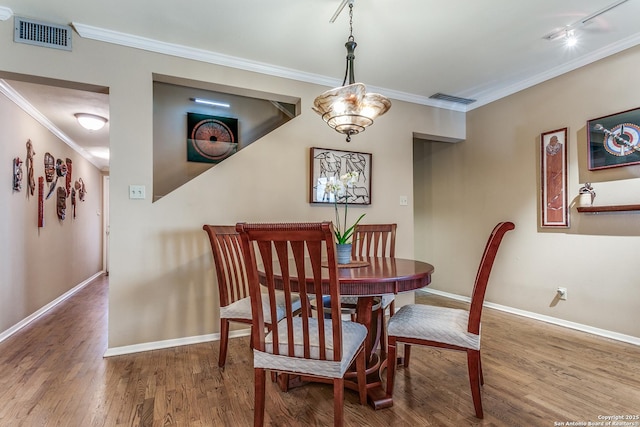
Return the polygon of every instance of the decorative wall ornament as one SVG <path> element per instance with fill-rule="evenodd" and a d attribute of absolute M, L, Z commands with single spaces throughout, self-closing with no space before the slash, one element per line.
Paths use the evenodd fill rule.
<path fill-rule="evenodd" d="M 76 216 L 76 190 L 74 186 L 72 189 L 71 187 L 71 196 L 72 212 L 72 216 L 75 220 Z"/>
<path fill-rule="evenodd" d="M 596 193 L 591 184 L 592 183 L 586 182 L 579 190 L 579 206 L 588 206 L 592 205 L 596 195 Z"/>
<path fill-rule="evenodd" d="M 72 178 L 72 160 L 68 158 L 66 158 L 66 167 L 67 171 L 66 176 L 65 186 L 67 197 L 71 196 L 70 195 Z"/>
<path fill-rule="evenodd" d="M 58 180 L 61 177 L 65 177 L 67 173 L 67 164 L 60 159 L 57 159 L 55 163 L 55 180 L 51 183 L 48 194 L 47 193 L 46 199 L 50 198 L 57 186 Z"/>
<path fill-rule="evenodd" d="M 218 163 L 237 152 L 238 144 L 237 134 L 238 130 L 238 119 L 233 118 L 221 117 L 192 113 L 187 113 L 187 160 L 191 162 L 214 163 Z"/>
<path fill-rule="evenodd" d="M 569 227 L 569 212 L 567 200 L 567 128 L 565 128 L 543 133 L 541 137 L 541 227 Z"/>
<path fill-rule="evenodd" d="M 57 177 L 65 177 L 67 173 L 67 167 L 66 163 L 61 160 L 63 159 L 57 159 L 55 168 Z"/>
<path fill-rule="evenodd" d="M 13 158 L 13 190 L 19 192 L 22 188 L 22 183 L 23 171 L 22 166 L 23 162 L 19 157 Z"/>
<path fill-rule="evenodd" d="M 49 189 L 47 194 L 45 198 L 46 199 L 48 200 L 51 197 L 55 190 L 57 185 L 57 176 L 55 180 L 56 181 L 51 182 L 50 186 L 49 184 Z"/>
<path fill-rule="evenodd" d="M 55 164 L 54 166 L 55 161 L 54 157 L 48 152 L 44 154 L 44 167 L 46 182 L 49 183 L 53 182 L 54 177 L 55 173 Z"/>
<path fill-rule="evenodd" d="M 74 184 L 74 186 L 78 193 L 78 196 L 79 200 L 83 202 L 85 200 L 85 196 L 87 192 L 84 181 L 80 177 Z"/>
<path fill-rule="evenodd" d="M 60 220 L 64 220 L 66 216 L 66 190 L 62 187 L 58 187 L 57 190 L 57 213 L 58 217 Z"/>
<path fill-rule="evenodd" d="M 32 197 L 34 194 L 36 185 L 34 177 L 34 171 L 33 156 L 36 154 L 33 148 L 31 140 L 27 140 L 26 145 L 27 152 L 26 159 L 26 164 L 28 185 L 28 189 L 27 196 L 31 195 Z"/>
<path fill-rule="evenodd" d="M 41 176 L 38 179 L 38 228 L 44 227 L 44 184 L 45 178 Z"/>

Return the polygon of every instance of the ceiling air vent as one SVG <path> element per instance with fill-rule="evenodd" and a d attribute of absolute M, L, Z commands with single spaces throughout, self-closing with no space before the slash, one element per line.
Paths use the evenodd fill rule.
<path fill-rule="evenodd" d="M 52 24 L 19 17 L 15 16 L 14 42 L 22 43 L 71 51 L 71 27 L 69 26 Z"/>
<path fill-rule="evenodd" d="M 430 96 L 429 98 L 434 99 L 463 104 L 467 105 L 477 101 L 474 99 L 463 98 L 445 94 L 441 93 L 437 93 L 435 94 Z"/>

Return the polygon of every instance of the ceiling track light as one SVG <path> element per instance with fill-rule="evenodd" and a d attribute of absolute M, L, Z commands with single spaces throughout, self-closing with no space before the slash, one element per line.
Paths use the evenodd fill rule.
<path fill-rule="evenodd" d="M 567 30 L 565 36 L 565 44 L 569 47 L 575 46 L 577 43 L 577 38 L 575 34 L 575 30 L 571 29 L 573 30 Z"/>
<path fill-rule="evenodd" d="M 577 43 L 576 30 L 585 25 L 595 18 L 621 5 L 630 0 L 617 0 L 617 1 L 596 12 L 593 13 L 571 24 L 566 26 L 559 30 L 556 30 L 544 36 L 542 38 L 551 41 L 560 39 L 565 40 L 567 46 L 573 46 Z"/>
<path fill-rule="evenodd" d="M 334 23 L 337 18 L 340 14 L 345 6 L 350 3 L 350 5 L 354 3 L 354 0 L 342 0 L 336 11 L 330 20 L 330 23 Z"/>
<path fill-rule="evenodd" d="M 586 17 L 579 21 L 579 23 L 583 25 L 587 23 L 593 19 L 605 13 L 626 2 L 630 0 L 619 0 L 615 2 L 596 12 Z"/>

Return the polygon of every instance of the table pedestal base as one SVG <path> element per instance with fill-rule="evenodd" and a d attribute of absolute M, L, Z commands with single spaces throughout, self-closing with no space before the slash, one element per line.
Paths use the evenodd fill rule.
<path fill-rule="evenodd" d="M 367 400 L 373 409 L 381 409 L 391 407 L 394 403 L 391 397 L 387 396 L 381 380 L 381 372 L 386 368 L 386 352 L 377 352 L 385 343 L 381 343 L 381 332 L 384 325 L 384 314 L 380 304 L 380 297 L 359 297 L 356 310 L 356 321 L 368 327 L 368 337 L 365 343 L 365 353 L 367 357 L 366 382 Z M 303 385 L 310 382 L 332 383 L 331 379 L 289 374 L 278 374 L 277 382 L 283 391 Z M 357 373 L 353 370 L 345 373 L 345 388 L 358 392 Z"/>

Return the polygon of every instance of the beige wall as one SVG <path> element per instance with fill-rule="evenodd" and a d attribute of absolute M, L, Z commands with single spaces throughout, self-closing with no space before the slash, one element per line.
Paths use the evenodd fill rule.
<path fill-rule="evenodd" d="M 396 221 L 399 225 L 397 253 L 405 257 L 413 257 L 413 211 L 411 206 L 399 206 L 399 195 L 412 195 L 412 131 L 458 138 L 464 136 L 464 114 L 399 102 L 369 130 L 346 143 L 344 137 L 329 128 L 311 109 L 313 99 L 327 87 L 226 68 L 74 37 L 73 53 L 10 43 L 0 44 L 0 70 L 96 84 L 110 88 L 110 216 L 111 224 L 110 247 L 109 348 L 113 348 L 210 334 L 218 331 L 218 306 L 210 251 L 202 223 L 232 224 L 238 221 L 300 221 L 333 219 L 333 208 L 325 206 L 313 206 L 308 203 L 308 148 L 315 146 L 373 153 L 372 206 L 350 209 L 354 220 L 359 213 L 366 213 L 366 222 Z M 153 182 L 152 163 L 153 73 L 274 93 L 301 98 L 302 114 L 221 164 L 197 177 L 158 201 L 128 199 L 128 184 L 141 184 L 150 188 Z M 10 21 L 0 24 L 0 36 L 9 41 L 12 29 Z"/>
<path fill-rule="evenodd" d="M 542 132 L 568 127 L 568 200 L 574 200 L 583 182 L 592 182 L 597 193 L 596 204 L 616 204 L 639 203 L 640 196 L 640 165 L 597 171 L 587 171 L 586 120 L 630 109 L 640 107 L 640 88 L 637 83 L 637 69 L 640 64 L 640 48 L 634 48 L 467 113 L 467 140 L 458 144 L 418 143 L 416 151 L 416 255 L 433 262 L 437 270 L 431 287 L 455 294 L 469 296 L 480 256 L 489 232 L 498 221 L 512 220 L 517 229 L 506 236 L 495 266 L 486 299 L 490 302 L 534 313 L 634 337 L 640 337 L 638 317 L 640 290 L 637 268 L 637 253 L 640 243 L 640 213 L 582 214 L 571 208 L 571 229 L 540 229 L 539 224 L 539 140 Z M 558 285 L 568 288 L 568 301 L 554 301 Z"/>
<path fill-rule="evenodd" d="M 366 212 L 365 222 L 398 222 L 398 256 L 423 258 L 437 266 L 432 288 L 468 296 L 486 237 L 497 220 L 513 220 L 518 228 L 507 237 L 496 265 L 487 297 L 491 302 L 638 337 L 637 303 L 640 291 L 634 273 L 640 216 L 636 214 L 584 215 L 572 211 L 572 228 L 552 231 L 538 229 L 538 145 L 541 132 L 569 126 L 569 189 L 572 196 L 587 178 L 594 183 L 599 201 L 628 199 L 638 192 L 638 166 L 591 173 L 585 172 L 585 120 L 637 106 L 638 90 L 634 77 L 640 57 L 637 48 L 467 113 L 467 140 L 458 144 L 416 143 L 414 169 L 414 133 L 465 139 L 464 114 L 396 101 L 390 111 L 348 144 L 311 110 L 312 101 L 325 87 L 161 55 L 75 37 L 73 53 L 11 43 L 0 44 L 0 70 L 100 85 L 110 88 L 110 128 L 111 132 L 110 197 L 111 240 L 109 314 L 109 348 L 188 338 L 217 332 L 218 305 L 210 252 L 201 224 L 207 223 L 232 224 L 238 221 L 298 221 L 334 219 L 332 208 L 308 204 L 308 149 L 315 146 L 373 153 L 373 181 L 372 206 L 351 209 L 353 217 Z M 128 199 L 129 184 L 153 186 L 153 73 L 274 93 L 301 98 L 302 114 L 221 164 L 200 175 L 158 201 Z M 568 287 L 569 300 L 553 305 L 556 286 Z M 0 37 L 11 40 L 12 21 L 0 22 Z M 409 207 L 399 206 L 399 195 L 409 195 Z M 8 258 L 8 249 L 3 249 L 0 258 Z M 415 190 L 416 212 L 412 209 Z"/>
<path fill-rule="evenodd" d="M 2 166 L 3 184 L 0 188 L 0 272 L 0 336 L 73 288 L 102 270 L 102 176 L 99 170 L 43 127 L 4 95 L 0 94 L 0 157 Z M 44 176 L 44 155 L 48 151 L 57 159 L 69 158 L 73 161 L 72 176 L 74 181 L 82 177 L 88 191 L 84 202 L 77 201 L 75 220 L 72 213 L 71 202 L 68 198 L 65 221 L 58 220 L 56 209 L 56 192 L 44 204 L 44 228 L 38 228 L 38 176 Z M 28 195 L 28 179 L 26 167 L 26 143 L 30 138 L 34 148 L 34 177 L 36 181 L 35 196 Z M 23 160 L 23 187 L 21 192 L 12 192 L 12 161 L 16 156 Z M 66 179 L 60 178 L 57 185 L 64 187 Z M 45 197 L 49 186 L 45 183 Z"/>

